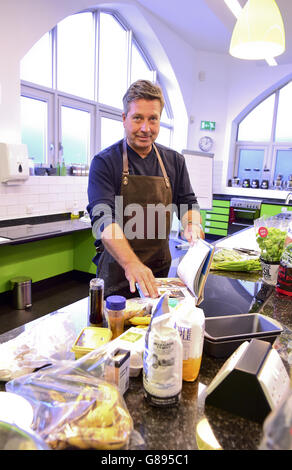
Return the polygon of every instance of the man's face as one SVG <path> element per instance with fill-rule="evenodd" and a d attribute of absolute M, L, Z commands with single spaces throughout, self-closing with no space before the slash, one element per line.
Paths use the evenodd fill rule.
<path fill-rule="evenodd" d="M 130 103 L 127 115 L 123 114 L 123 122 L 128 144 L 142 157 L 146 156 L 150 151 L 152 147 L 152 143 L 154 142 L 158 135 L 160 127 L 160 123 L 161 105 L 158 99 L 151 100 L 139 99 Z"/>

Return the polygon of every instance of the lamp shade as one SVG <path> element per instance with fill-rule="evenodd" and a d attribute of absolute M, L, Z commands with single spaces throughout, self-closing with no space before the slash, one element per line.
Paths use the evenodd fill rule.
<path fill-rule="evenodd" d="M 235 25 L 232 36 L 229 51 L 232 56 L 243 59 L 254 60 L 264 59 L 268 57 L 274 57 L 283 53 L 285 49 L 285 35 L 284 26 L 281 14 L 275 0 L 248 0 L 240 14 Z"/>

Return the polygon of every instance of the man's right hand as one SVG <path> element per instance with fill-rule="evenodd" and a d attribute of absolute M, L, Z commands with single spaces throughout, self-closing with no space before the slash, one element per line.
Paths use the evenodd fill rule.
<path fill-rule="evenodd" d="M 140 288 L 142 292 L 146 297 L 157 298 L 159 295 L 156 285 L 154 276 L 150 268 L 149 268 L 140 261 L 139 260 L 135 261 L 129 261 L 124 267 L 126 277 L 129 282 L 131 292 L 134 293 L 136 289 L 136 283 L 138 283 Z"/>
<path fill-rule="evenodd" d="M 155 298 L 159 296 L 155 283 L 155 279 L 151 269 L 142 263 L 136 255 L 130 246 L 120 227 L 117 223 L 113 223 L 105 228 L 102 234 L 102 241 L 105 247 L 118 263 L 124 269 L 126 277 L 130 285 L 130 290 L 133 294 L 136 289 L 136 284 L 137 282 L 144 296 Z"/>

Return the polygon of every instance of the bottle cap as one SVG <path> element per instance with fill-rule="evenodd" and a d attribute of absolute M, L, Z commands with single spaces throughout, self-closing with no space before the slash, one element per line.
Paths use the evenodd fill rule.
<path fill-rule="evenodd" d="M 104 280 L 101 278 L 94 278 L 90 280 L 90 288 L 93 289 L 99 289 L 104 288 Z"/>
<path fill-rule="evenodd" d="M 106 302 L 106 308 L 110 309 L 111 310 L 122 310 L 125 308 L 126 304 L 126 298 L 122 296 L 114 295 L 115 296 L 111 296 L 107 297 Z"/>

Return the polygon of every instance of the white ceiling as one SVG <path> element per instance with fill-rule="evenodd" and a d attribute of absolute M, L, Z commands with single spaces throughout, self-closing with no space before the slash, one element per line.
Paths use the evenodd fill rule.
<path fill-rule="evenodd" d="M 175 32 L 194 48 L 200 50 L 218 53 L 228 53 L 231 36 L 236 19 L 224 2 L 224 0 L 137 0 L 141 5 L 165 23 Z M 284 21 L 286 40 L 286 51 L 280 56 L 276 58 L 278 65 L 292 63 L 292 0 L 276 0 Z M 240 6 L 244 6 L 247 0 L 239 0 Z M 261 61 L 264 65 L 266 61 Z"/>

